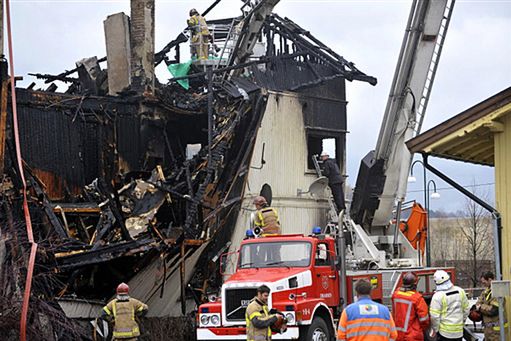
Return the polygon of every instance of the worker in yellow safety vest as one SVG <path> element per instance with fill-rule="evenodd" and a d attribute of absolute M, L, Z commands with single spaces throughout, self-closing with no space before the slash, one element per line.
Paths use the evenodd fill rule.
<path fill-rule="evenodd" d="M 430 336 L 437 334 L 437 341 L 451 340 L 462 341 L 464 324 L 469 314 L 470 309 L 467 297 L 465 291 L 461 288 L 453 285 L 447 272 L 443 270 L 437 270 L 434 274 L 434 280 L 436 284 L 436 290 L 432 298 L 429 311 L 430 315 L 432 332 Z"/>
<path fill-rule="evenodd" d="M 200 60 L 204 60 L 208 59 L 209 46 L 210 32 L 208 28 L 207 23 L 204 17 L 200 15 L 196 9 L 191 9 L 189 13 L 190 17 L 187 21 L 188 26 L 191 32 L 191 36 L 190 49 L 192 58 L 197 58 Z"/>
<path fill-rule="evenodd" d="M 117 293 L 116 298 L 110 301 L 103 309 L 101 318 L 114 323 L 113 334 L 113 340 L 132 341 L 136 341 L 140 335 L 140 329 L 136 317 L 142 317 L 147 312 L 148 306 L 140 301 L 129 296 L 129 285 L 122 283 L 118 285 L 116 292 Z"/>
<path fill-rule="evenodd" d="M 499 303 L 497 299 L 492 296 L 491 283 L 495 278 L 494 274 L 491 272 L 486 272 L 481 277 L 481 282 L 486 289 L 481 294 L 476 303 L 476 309 L 481 313 L 484 330 L 484 337 L 485 341 L 496 341 L 500 340 L 499 308 Z M 506 318 L 506 314 L 504 310 L 504 327 L 506 331 L 505 334 L 507 334 L 507 328 L 508 324 Z"/>
<path fill-rule="evenodd" d="M 279 319 L 283 319 L 281 315 L 275 314 L 270 314 L 270 311 L 267 305 L 270 292 L 270 287 L 263 285 L 257 288 L 257 296 L 253 298 L 247 307 L 245 315 L 246 321 L 246 329 L 247 341 L 270 341 L 272 337 L 272 333 L 271 328 Z"/>
<path fill-rule="evenodd" d="M 269 235 L 277 235 L 281 234 L 281 230 L 278 213 L 275 209 L 269 206 L 266 199 L 262 196 L 257 196 L 253 202 L 257 210 L 255 218 L 254 224 L 261 229 L 261 234 L 263 237 Z"/>

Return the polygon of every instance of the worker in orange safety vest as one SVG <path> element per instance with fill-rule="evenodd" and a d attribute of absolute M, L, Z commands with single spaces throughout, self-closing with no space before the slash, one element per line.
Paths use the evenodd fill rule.
<path fill-rule="evenodd" d="M 357 297 L 357 301 L 351 304 L 342 312 L 337 333 L 337 341 L 387 341 L 396 339 L 397 333 L 393 319 L 387 307 L 371 300 L 370 296 L 372 288 L 371 283 L 364 279 L 356 281 L 355 288 Z"/>
<path fill-rule="evenodd" d="M 402 287 L 395 291 L 392 296 L 392 313 L 398 334 L 397 341 L 424 341 L 424 333 L 428 328 L 430 323 L 428 307 L 422 295 L 416 291 L 418 277 L 414 273 L 408 272 L 403 276 Z"/>
<path fill-rule="evenodd" d="M 147 305 L 129 296 L 129 285 L 122 283 L 118 285 L 116 292 L 117 293 L 116 298 L 111 300 L 103 309 L 101 318 L 110 322 L 113 320 L 114 325 L 113 332 L 113 340 L 132 341 L 136 341 L 140 335 L 139 325 L 136 320 L 136 317 L 141 317 L 149 310 Z"/>

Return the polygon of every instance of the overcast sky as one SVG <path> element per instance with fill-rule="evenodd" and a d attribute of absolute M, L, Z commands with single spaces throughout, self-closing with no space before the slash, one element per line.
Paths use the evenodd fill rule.
<path fill-rule="evenodd" d="M 366 83 L 357 82 L 347 83 L 348 115 L 348 182 L 354 186 L 360 160 L 369 150 L 374 149 L 411 4 L 411 1 L 389 1 L 281 0 L 275 10 L 279 15 L 289 17 L 357 66 L 361 71 L 378 78 L 378 84 L 374 87 Z M 511 85 L 511 1 L 458 1 L 455 6 L 423 127 L 424 131 L 504 89 Z M 102 0 L 88 1 L 63 0 L 59 1 L 11 0 L 12 10 L 14 53 L 16 74 L 24 77 L 21 87 L 35 80 L 26 73 L 35 72 L 55 74 L 74 68 L 74 62 L 82 58 L 96 55 L 100 58 L 106 55 L 104 41 L 103 21 L 107 15 L 123 11 L 129 15 L 129 0 L 117 1 Z M 156 50 L 159 50 L 185 27 L 189 9 L 195 6 L 201 13 L 212 1 L 187 1 L 156 0 Z M 494 181 L 493 168 L 435 159 L 430 162 L 464 185 L 477 184 L 479 193 L 485 193 L 494 202 L 494 191 L 491 185 Z M 457 210 L 462 208 L 464 198 L 453 189 L 442 189 L 440 200 L 431 201 L 431 209 Z M 224 0 L 206 17 L 211 19 L 238 15 L 242 2 L 238 0 Z M 409 198 L 423 201 L 421 166 L 417 165 L 413 172 L 417 174 L 418 182 L 409 186 Z M 160 68 L 157 73 L 163 83 L 168 76 L 165 69 Z M 439 189 L 449 187 L 440 180 L 435 180 Z"/>

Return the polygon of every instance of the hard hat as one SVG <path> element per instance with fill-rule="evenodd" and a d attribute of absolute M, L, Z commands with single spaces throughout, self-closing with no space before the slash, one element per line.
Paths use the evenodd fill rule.
<path fill-rule="evenodd" d="M 198 12 L 195 8 L 193 8 L 189 11 L 189 15 L 192 16 L 199 13 Z"/>
<path fill-rule="evenodd" d="M 116 290 L 116 293 L 119 294 L 128 294 L 129 290 L 129 286 L 125 283 L 123 282 L 124 283 L 119 284 Z"/>
<path fill-rule="evenodd" d="M 329 153 L 328 152 L 324 150 L 325 151 L 322 151 L 320 155 L 321 157 L 325 156 L 329 156 Z"/>
<path fill-rule="evenodd" d="M 437 285 L 443 284 L 449 280 L 450 280 L 450 276 L 449 275 L 446 271 L 442 270 L 437 270 L 434 274 L 434 280 Z"/>
<path fill-rule="evenodd" d="M 475 305 L 473 305 L 470 310 L 468 317 L 471 321 L 475 322 L 479 322 L 483 321 L 481 312 L 478 310 L 477 309 Z"/>
<path fill-rule="evenodd" d="M 286 321 L 282 315 L 280 314 L 276 314 L 277 319 L 271 327 L 272 330 L 277 331 L 281 331 L 281 329 L 285 327 L 286 323 Z"/>
<path fill-rule="evenodd" d="M 262 196 L 258 196 L 254 198 L 253 203 L 255 205 L 261 206 L 265 204 L 267 204 L 267 200 Z"/>
<path fill-rule="evenodd" d="M 416 275 L 415 274 L 411 272 L 406 272 L 408 273 L 404 274 L 402 281 L 402 284 L 404 288 L 412 288 L 416 286 L 417 280 L 418 279 Z"/>

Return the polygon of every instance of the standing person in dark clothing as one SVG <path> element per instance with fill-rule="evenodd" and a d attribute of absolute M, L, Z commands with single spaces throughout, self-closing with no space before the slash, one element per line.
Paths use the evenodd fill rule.
<path fill-rule="evenodd" d="M 346 208 L 345 206 L 345 202 L 343 186 L 343 182 L 339 167 L 334 159 L 330 159 L 327 151 L 323 151 L 320 156 L 323 163 L 322 166 L 322 174 L 328 178 L 328 183 L 332 193 L 335 203 L 337 207 L 338 213 Z"/>

